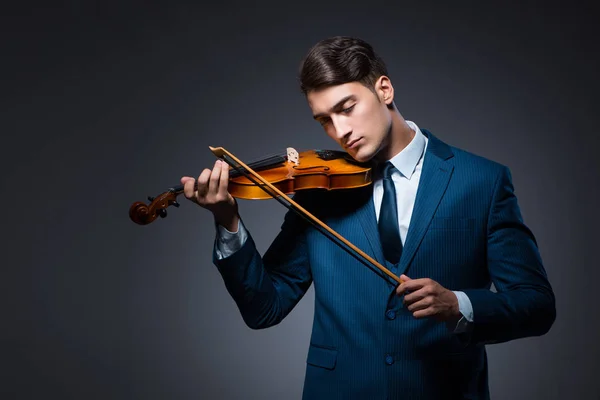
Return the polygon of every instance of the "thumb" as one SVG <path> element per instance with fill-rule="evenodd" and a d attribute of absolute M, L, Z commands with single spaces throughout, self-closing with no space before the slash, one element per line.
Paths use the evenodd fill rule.
<path fill-rule="evenodd" d="M 194 178 L 186 176 L 182 176 L 184 177 L 181 177 L 180 181 L 183 186 L 187 181 L 191 179 L 191 180 L 195 180 Z"/>

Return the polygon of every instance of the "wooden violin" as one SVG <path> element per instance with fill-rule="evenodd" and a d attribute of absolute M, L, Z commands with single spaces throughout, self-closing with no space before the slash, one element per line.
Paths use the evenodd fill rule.
<path fill-rule="evenodd" d="M 247 164 L 249 168 L 257 172 L 274 187 L 284 194 L 291 194 L 300 190 L 313 189 L 321 189 L 330 190 L 359 188 L 371 184 L 372 179 L 370 163 L 358 163 L 345 152 L 332 150 L 311 150 L 299 153 L 294 148 L 288 148 L 285 155 L 275 155 L 253 163 Z M 220 158 L 224 159 L 230 165 L 228 191 L 234 197 L 242 199 L 260 200 L 273 198 L 273 191 L 257 180 L 227 154 L 226 149 L 210 147 L 211 151 Z M 130 208 L 129 216 L 136 224 L 145 225 L 151 223 L 159 217 L 166 217 L 167 213 L 166 208 L 172 205 L 179 208 L 176 197 L 184 192 L 184 185 L 178 185 L 159 195 L 147 198 L 151 202 L 148 206 L 142 202 L 135 202 Z M 198 189 L 195 183 L 194 190 Z"/>
<path fill-rule="evenodd" d="M 286 155 L 275 156 L 247 165 L 238 159 L 222 147 L 209 147 L 213 154 L 230 165 L 228 191 L 234 197 L 245 199 L 275 199 L 292 211 L 297 213 L 333 242 L 339 245 L 363 263 L 373 265 L 398 283 L 403 283 L 400 278 L 340 235 L 290 198 L 287 195 L 305 189 L 322 189 L 329 190 L 359 188 L 372 184 L 372 163 L 358 163 L 345 152 L 330 150 L 312 150 L 299 153 L 292 148 L 288 148 Z M 184 192 L 184 185 L 178 185 L 155 197 L 147 197 L 152 202 L 148 205 L 139 201 L 132 204 L 129 211 L 130 219 L 139 225 L 147 225 L 160 217 L 167 217 L 167 208 L 172 205 L 178 207 L 177 196 Z"/>

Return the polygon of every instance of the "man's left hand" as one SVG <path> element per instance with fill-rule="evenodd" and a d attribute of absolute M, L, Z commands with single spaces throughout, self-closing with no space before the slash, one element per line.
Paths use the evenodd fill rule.
<path fill-rule="evenodd" d="M 398 296 L 405 295 L 403 303 L 415 318 L 420 318 L 431 317 L 441 321 L 458 320 L 460 315 L 458 300 L 456 296 L 452 291 L 445 288 L 435 281 L 428 278 L 416 279 L 412 279 L 405 275 L 401 275 L 400 279 L 404 282 L 397 287 L 396 292 Z"/>

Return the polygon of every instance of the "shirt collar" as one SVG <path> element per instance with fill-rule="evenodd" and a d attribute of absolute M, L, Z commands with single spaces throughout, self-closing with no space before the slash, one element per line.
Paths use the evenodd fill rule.
<path fill-rule="evenodd" d="M 427 139 L 415 123 L 407 120 L 406 122 L 415 133 L 415 135 L 409 144 L 399 153 L 393 157 L 390 161 L 398 170 L 402 175 L 409 179 L 410 179 L 415 170 L 417 165 L 423 154 L 426 144 Z"/>

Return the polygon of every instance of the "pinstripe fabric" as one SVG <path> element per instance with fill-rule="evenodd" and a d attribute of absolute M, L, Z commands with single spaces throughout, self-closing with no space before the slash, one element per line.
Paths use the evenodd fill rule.
<path fill-rule="evenodd" d="M 314 283 L 315 295 L 314 323 L 308 355 L 304 391 L 304 399 L 489 399 L 485 344 L 544 334 L 555 319 L 554 297 L 532 234 L 523 223 L 507 167 L 447 145 L 423 129 L 429 140 L 415 206 L 401 260 L 396 266 L 384 261 L 378 234 L 371 188 L 344 193 L 299 193 L 295 199 L 354 244 L 399 275 L 404 272 L 412 278 L 432 278 L 450 290 L 462 290 L 470 297 L 474 311 L 474 330 L 469 334 L 453 335 L 443 323 L 430 319 L 416 319 L 402 306 L 402 299 L 395 296 L 395 281 L 383 279 L 379 271 L 360 262 L 291 213 L 287 214 L 280 233 L 262 258 L 257 252 L 251 234 L 240 251 L 223 260 L 213 259 L 246 323 L 253 329 L 262 329 L 279 323 L 300 300 L 310 285 Z M 489 290 L 492 281 L 499 293 Z"/>

